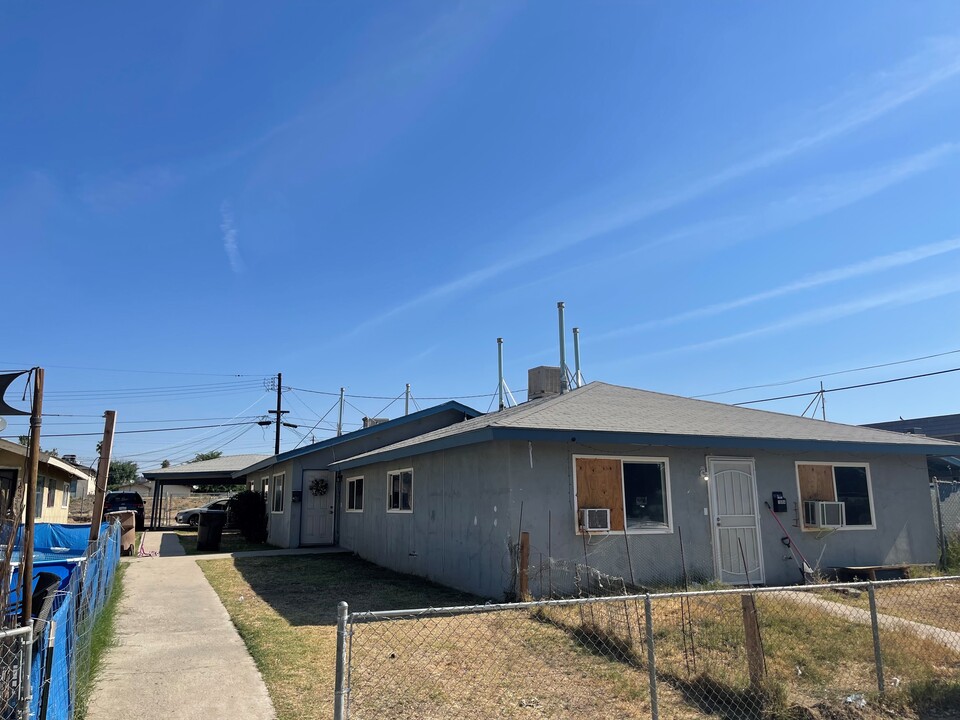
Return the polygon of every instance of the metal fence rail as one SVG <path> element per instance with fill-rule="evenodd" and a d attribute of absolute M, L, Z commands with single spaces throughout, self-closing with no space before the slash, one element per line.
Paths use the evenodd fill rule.
<path fill-rule="evenodd" d="M 960 693 L 960 576 L 914 580 L 759 588 L 723 589 L 451 607 L 353 613 L 342 603 L 339 614 L 336 719 L 397 718 L 583 717 L 692 718 L 709 716 L 753 718 L 786 716 L 803 707 L 830 713 L 898 697 L 910 703 L 932 693 Z"/>

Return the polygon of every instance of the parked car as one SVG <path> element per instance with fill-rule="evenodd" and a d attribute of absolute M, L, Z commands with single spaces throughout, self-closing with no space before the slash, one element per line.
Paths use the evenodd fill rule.
<path fill-rule="evenodd" d="M 229 511 L 229 498 L 221 498 L 207 502 L 199 507 L 186 509 L 179 512 L 175 517 L 177 524 L 188 524 L 194 527 L 198 526 L 200 514 L 210 510 L 217 511 L 224 511 L 228 512 L 227 519 L 227 525 L 231 525 L 231 519 Z"/>
<path fill-rule="evenodd" d="M 144 502 L 139 493 L 132 491 L 110 491 L 105 494 L 104 499 L 104 514 L 111 512 L 131 510 L 135 511 L 135 521 L 137 530 L 144 530 Z"/>

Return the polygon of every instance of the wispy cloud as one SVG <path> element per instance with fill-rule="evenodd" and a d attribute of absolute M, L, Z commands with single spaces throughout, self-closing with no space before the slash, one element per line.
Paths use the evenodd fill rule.
<path fill-rule="evenodd" d="M 928 258 L 960 250 L 960 237 L 881 256 L 814 274 L 765 291 L 748 295 L 729 301 L 713 304 L 667 317 L 649 321 L 598 335 L 595 340 L 610 339 L 653 329 L 674 325 L 691 320 L 714 316 L 730 311 L 814 288 L 870 275 L 912 264 Z"/>
<path fill-rule="evenodd" d="M 946 143 L 921 153 L 904 158 L 882 167 L 825 178 L 798 191 L 786 198 L 774 201 L 748 214 L 718 218 L 692 224 L 646 240 L 633 241 L 630 249 L 615 256 L 599 255 L 586 264 L 580 263 L 551 274 L 541 275 L 529 283 L 511 288 L 512 292 L 551 282 L 569 274 L 580 274 L 590 268 L 620 265 L 638 255 L 649 261 L 650 251 L 660 247 L 676 248 L 680 244 L 694 248 L 700 253 L 727 247 L 813 219 L 856 203 L 937 166 L 948 157 L 960 151 L 960 143 Z M 609 339 L 706 315 L 718 313 L 692 310 L 669 318 L 653 320 L 595 336 L 594 340 Z M 732 308 L 723 307 L 719 312 Z"/>
<path fill-rule="evenodd" d="M 723 186 L 759 171 L 769 168 L 883 117 L 960 74 L 960 37 L 929 42 L 926 48 L 894 68 L 877 74 L 860 87 L 817 109 L 804 125 L 819 125 L 818 129 L 776 146 L 705 177 L 672 193 L 650 199 L 623 202 L 598 210 L 592 209 L 578 218 L 561 221 L 548 217 L 537 223 L 550 229 L 535 233 L 539 244 L 534 244 L 525 254 L 497 262 L 427 291 L 355 327 L 353 335 L 412 309 L 476 287 L 508 271 L 565 251 L 590 240 L 634 224 L 697 199 Z M 530 235 L 519 228 L 513 235 Z"/>
<path fill-rule="evenodd" d="M 231 204 L 225 200 L 220 206 L 221 218 L 220 228 L 222 235 L 223 245 L 229 260 L 232 271 L 236 274 L 241 274 L 244 269 L 237 242 L 237 233 Z"/>
<path fill-rule="evenodd" d="M 631 361 L 698 351 L 710 350 L 767 335 L 779 333 L 799 327 L 817 325 L 886 307 L 899 307 L 960 293 L 960 285 L 952 278 L 945 278 L 935 283 L 921 283 L 891 291 L 857 299 L 853 301 L 829 306 L 797 314 L 774 323 L 711 340 L 663 350 L 631 358 Z"/>

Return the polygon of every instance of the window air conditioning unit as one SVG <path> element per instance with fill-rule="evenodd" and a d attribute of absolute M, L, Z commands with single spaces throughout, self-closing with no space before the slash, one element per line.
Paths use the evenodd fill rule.
<path fill-rule="evenodd" d="M 808 527 L 831 528 L 839 528 L 845 525 L 845 506 L 843 502 L 814 501 L 804 501 L 804 525 Z"/>
<path fill-rule="evenodd" d="M 581 510 L 581 528 L 589 532 L 610 531 L 610 510 L 607 508 L 586 508 Z"/>

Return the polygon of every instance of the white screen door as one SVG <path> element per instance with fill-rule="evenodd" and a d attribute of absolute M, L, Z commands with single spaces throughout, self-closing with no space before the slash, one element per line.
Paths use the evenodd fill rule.
<path fill-rule="evenodd" d="M 734 459 L 712 458 L 708 460 L 711 491 L 712 512 L 714 521 L 714 547 L 719 580 L 724 583 L 737 585 L 762 584 L 764 580 L 761 552 L 754 464 L 752 459 Z"/>
<path fill-rule="evenodd" d="M 304 470 L 303 475 L 302 508 L 300 545 L 313 545 L 332 544 L 334 539 L 334 516 L 335 480 L 333 473 L 329 471 L 313 470 Z M 326 492 L 322 494 L 315 494 L 311 488 L 314 484 L 314 480 L 321 480 L 326 481 Z"/>

